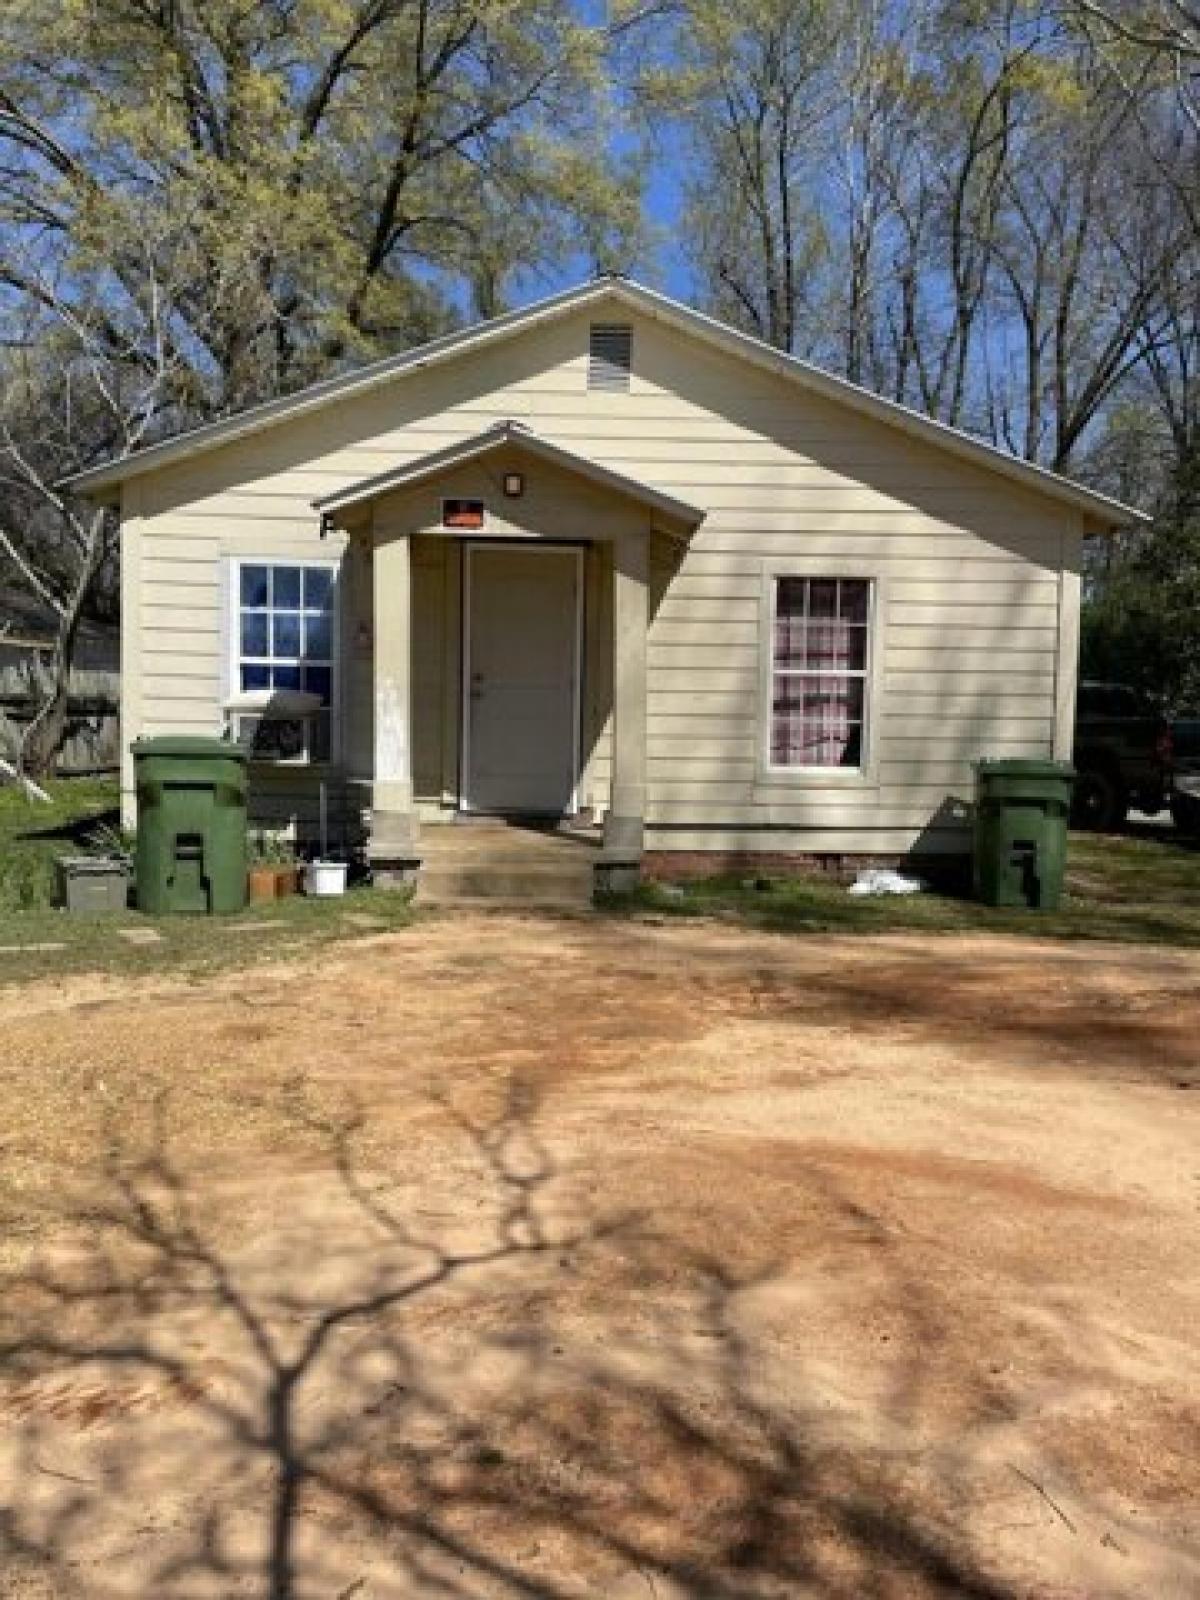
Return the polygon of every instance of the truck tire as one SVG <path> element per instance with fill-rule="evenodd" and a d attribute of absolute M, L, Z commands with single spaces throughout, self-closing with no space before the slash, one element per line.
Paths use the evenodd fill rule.
<path fill-rule="evenodd" d="M 1200 799 L 1176 792 L 1171 795 L 1170 806 L 1172 818 L 1178 830 L 1187 836 L 1200 836 Z"/>
<path fill-rule="evenodd" d="M 1076 779 L 1072 802 L 1072 821 L 1076 827 L 1095 831 L 1110 832 L 1116 831 L 1124 825 L 1128 810 L 1128 795 L 1124 785 L 1117 774 L 1105 768 L 1093 767 L 1080 770 Z"/>

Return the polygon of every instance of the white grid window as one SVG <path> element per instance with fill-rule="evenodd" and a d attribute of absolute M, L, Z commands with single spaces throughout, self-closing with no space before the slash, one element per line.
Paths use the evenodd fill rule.
<path fill-rule="evenodd" d="M 868 579 L 782 576 L 774 580 L 772 602 L 770 766 L 791 769 L 862 769 L 866 746 L 868 670 L 873 589 Z"/>
<path fill-rule="evenodd" d="M 238 567 L 236 652 L 237 685 L 241 691 L 272 690 L 300 690 L 321 696 L 322 705 L 313 727 L 313 758 L 322 761 L 330 757 L 333 692 L 335 567 L 331 565 L 246 562 Z"/>

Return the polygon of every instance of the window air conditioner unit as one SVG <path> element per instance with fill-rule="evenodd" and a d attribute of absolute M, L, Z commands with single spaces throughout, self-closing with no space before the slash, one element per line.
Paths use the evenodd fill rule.
<path fill-rule="evenodd" d="M 234 742 L 246 751 L 250 760 L 265 763 L 301 765 L 312 761 L 314 723 L 322 704 L 320 696 L 296 690 L 268 690 L 241 693 L 226 703 L 227 729 Z"/>

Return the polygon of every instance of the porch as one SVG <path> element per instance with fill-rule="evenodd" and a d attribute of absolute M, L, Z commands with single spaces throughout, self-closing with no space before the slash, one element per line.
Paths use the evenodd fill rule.
<path fill-rule="evenodd" d="M 343 703 L 348 707 L 346 766 L 370 788 L 368 857 L 378 880 L 404 884 L 479 883 L 485 856 L 492 885 L 515 880 L 524 865 L 531 878 L 585 872 L 607 888 L 637 881 L 643 852 L 647 793 L 647 637 L 652 615 L 702 512 L 509 423 L 316 503 L 323 520 L 350 535 L 343 573 L 351 636 L 343 648 Z"/>

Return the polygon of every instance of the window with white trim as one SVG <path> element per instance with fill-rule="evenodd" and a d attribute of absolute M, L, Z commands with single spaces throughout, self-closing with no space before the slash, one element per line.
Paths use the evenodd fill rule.
<path fill-rule="evenodd" d="M 235 684 L 238 691 L 297 690 L 320 696 L 322 704 L 312 726 L 312 759 L 329 760 L 332 738 L 331 724 L 334 680 L 334 614 L 336 566 L 332 563 L 280 563 L 245 560 L 237 564 L 235 655 Z"/>
<path fill-rule="evenodd" d="M 869 579 L 832 577 L 778 576 L 773 581 L 771 620 L 772 647 L 770 697 L 769 766 L 792 770 L 859 769 L 863 768 L 868 716 L 868 675 L 873 588 Z"/>

